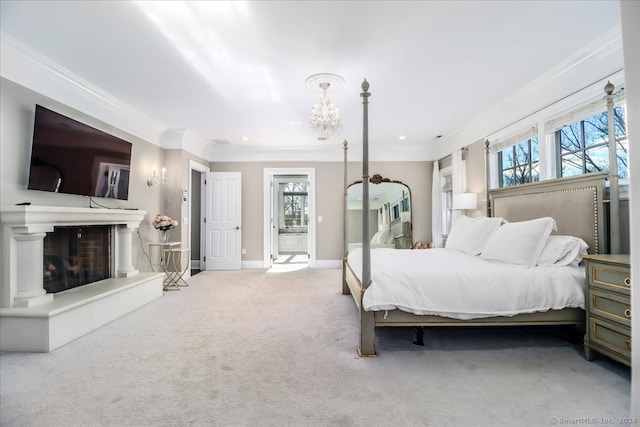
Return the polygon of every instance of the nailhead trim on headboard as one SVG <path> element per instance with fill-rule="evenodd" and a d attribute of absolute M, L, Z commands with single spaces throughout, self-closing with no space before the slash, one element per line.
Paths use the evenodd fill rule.
<path fill-rule="evenodd" d="M 591 226 L 592 236 L 593 253 L 599 254 L 601 250 L 601 245 L 600 232 L 605 231 L 599 229 L 599 224 L 598 193 L 598 187 L 593 185 L 583 187 L 567 188 L 563 188 L 555 190 L 530 192 L 510 195 L 503 195 L 495 194 L 493 200 L 492 215 L 497 216 L 505 215 L 501 212 L 495 212 L 496 208 L 495 204 L 500 200 L 505 201 L 512 198 L 521 198 L 520 200 L 528 199 L 532 197 L 539 197 L 556 194 L 582 192 L 590 192 L 592 203 L 593 223 Z M 500 210 L 508 210 L 510 207 L 504 207 Z M 567 207 L 571 210 L 571 205 Z"/>

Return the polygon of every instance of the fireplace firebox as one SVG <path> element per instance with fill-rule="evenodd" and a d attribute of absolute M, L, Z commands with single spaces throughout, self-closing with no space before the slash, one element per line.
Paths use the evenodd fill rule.
<path fill-rule="evenodd" d="M 111 277 L 111 235 L 112 227 L 108 225 L 89 225 L 85 226 L 60 226 L 54 227 L 54 231 L 48 233 L 44 239 L 43 274 L 43 287 L 47 293 L 56 293 Z"/>

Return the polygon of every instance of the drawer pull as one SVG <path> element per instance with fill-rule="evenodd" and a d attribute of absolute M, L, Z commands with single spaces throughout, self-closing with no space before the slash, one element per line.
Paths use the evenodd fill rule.
<path fill-rule="evenodd" d="M 626 317 L 630 318 L 631 316 L 631 309 L 627 308 L 629 309 L 625 309 L 624 313 Z"/>
<path fill-rule="evenodd" d="M 626 277 L 624 280 L 624 284 L 628 286 L 631 286 L 631 281 L 630 277 Z"/>
<path fill-rule="evenodd" d="M 627 341 L 626 339 L 625 346 L 626 348 L 630 350 L 631 348 L 631 341 L 629 338 Z"/>

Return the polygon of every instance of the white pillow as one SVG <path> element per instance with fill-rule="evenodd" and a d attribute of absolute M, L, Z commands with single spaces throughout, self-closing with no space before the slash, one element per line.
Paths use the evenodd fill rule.
<path fill-rule="evenodd" d="M 537 262 L 537 266 L 559 266 L 572 265 L 577 266 L 582 259 L 582 255 L 586 253 L 589 246 L 584 240 L 573 236 L 563 236 L 551 235 L 548 239 Z"/>
<path fill-rule="evenodd" d="M 391 236 L 391 232 L 388 228 L 381 231 L 376 232 L 372 238 L 371 240 L 371 244 L 384 244 L 393 243 L 393 236 Z"/>
<path fill-rule="evenodd" d="M 571 252 L 567 254 L 556 262 L 555 266 L 570 265 L 576 267 L 582 262 L 583 255 L 587 254 L 587 250 L 589 247 L 587 243 L 581 240 L 581 244 Z"/>
<path fill-rule="evenodd" d="M 458 247 L 460 247 L 462 243 L 459 239 L 460 235 L 462 231 L 467 225 L 473 221 L 473 219 L 467 216 L 463 215 L 453 224 L 449 233 L 446 240 L 445 247 L 446 249 L 459 250 Z"/>
<path fill-rule="evenodd" d="M 504 221 L 502 218 L 480 217 L 476 217 L 467 222 L 467 224 L 463 224 L 458 236 L 454 236 L 454 241 L 451 243 L 448 237 L 445 248 L 459 251 L 472 256 L 479 255 L 483 250 L 491 234 L 497 230 Z M 457 221 L 463 218 L 464 216 Z"/>
<path fill-rule="evenodd" d="M 481 255 L 482 258 L 532 267 L 535 266 L 548 239 L 552 231 L 556 226 L 555 221 L 551 216 L 528 221 L 508 223 L 503 225 L 491 235 Z"/>
<path fill-rule="evenodd" d="M 377 231 L 371 239 L 370 243 L 372 244 L 376 244 L 380 243 L 381 234 L 385 231 Z"/>
<path fill-rule="evenodd" d="M 394 236 L 391 231 L 392 230 L 387 230 L 386 239 L 387 240 L 383 243 L 389 244 L 393 244 L 395 240 L 394 237 Z"/>

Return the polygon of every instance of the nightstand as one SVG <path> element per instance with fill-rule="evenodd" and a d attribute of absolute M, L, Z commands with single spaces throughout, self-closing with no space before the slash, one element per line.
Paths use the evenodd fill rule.
<path fill-rule="evenodd" d="M 630 266 L 630 255 L 588 255 L 584 257 L 586 264 L 587 294 L 586 309 L 586 333 L 584 339 L 585 356 L 587 360 L 592 360 L 594 350 L 626 365 L 631 366 L 631 310 L 630 295 L 631 289 Z"/>
<path fill-rule="evenodd" d="M 394 236 L 394 243 L 395 249 L 410 249 L 412 246 L 412 239 L 410 235 L 397 235 L 399 236 Z"/>

